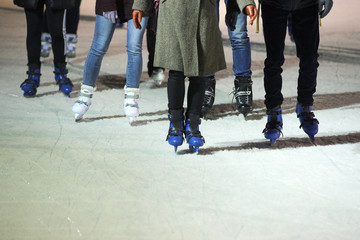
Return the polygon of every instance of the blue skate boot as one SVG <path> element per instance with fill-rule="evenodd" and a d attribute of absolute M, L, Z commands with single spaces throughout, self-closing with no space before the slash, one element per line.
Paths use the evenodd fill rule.
<path fill-rule="evenodd" d="M 170 121 L 170 124 L 168 134 L 166 140 L 170 145 L 174 146 L 175 153 L 177 151 L 177 147 L 182 145 L 184 140 L 183 133 L 184 135 L 184 120 L 183 111 L 182 109 L 180 110 L 170 110 L 169 113 L 168 117 Z"/>
<path fill-rule="evenodd" d="M 283 127 L 282 115 L 281 106 L 278 106 L 274 108 L 266 111 L 267 116 L 268 114 L 267 123 L 264 130 L 263 131 L 265 138 L 270 140 L 270 144 L 273 145 L 276 141 L 282 134 L 282 125 Z"/>
<path fill-rule="evenodd" d="M 55 66 L 55 70 L 54 72 L 55 76 L 56 84 L 59 85 L 59 90 L 65 94 L 66 96 L 70 97 L 70 92 L 71 94 L 73 85 L 71 81 L 67 76 L 68 71 L 65 66 L 67 64 L 61 63 L 63 64 L 57 64 L 59 65 Z"/>
<path fill-rule="evenodd" d="M 315 141 L 314 135 L 315 136 L 318 132 L 318 126 L 319 122 L 315 117 L 314 113 L 312 112 L 311 111 L 311 106 L 305 106 L 299 103 L 297 103 L 296 108 L 297 118 L 298 116 L 300 123 L 300 127 L 298 128 L 302 128 L 305 133 L 310 137 L 311 141 Z"/>
<path fill-rule="evenodd" d="M 198 152 L 200 147 L 204 145 L 205 141 L 199 130 L 199 126 L 201 122 L 200 117 L 196 115 L 190 113 L 188 118 L 187 118 L 185 130 L 185 134 L 187 142 L 189 145 L 189 149 L 193 152 Z"/>
<path fill-rule="evenodd" d="M 23 96 L 26 97 L 30 97 L 35 96 L 35 95 L 37 91 L 37 87 L 39 87 L 40 81 L 40 75 L 41 77 L 40 70 L 40 66 L 36 65 L 29 65 L 28 71 L 26 73 L 28 74 L 28 78 L 20 85 L 21 89 L 24 91 Z"/>

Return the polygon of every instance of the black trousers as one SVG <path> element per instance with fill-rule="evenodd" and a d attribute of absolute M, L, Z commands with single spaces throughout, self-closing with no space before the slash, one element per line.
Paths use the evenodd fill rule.
<path fill-rule="evenodd" d="M 169 72 L 169 77 L 167 85 L 168 105 L 169 111 L 174 110 L 178 110 L 183 109 L 183 106 L 185 94 L 185 76 L 183 72 L 171 70 Z M 205 87 L 205 77 L 189 77 L 189 84 L 187 96 L 187 108 L 186 115 L 187 117 L 190 113 L 197 116 L 201 117 L 201 110 L 204 97 Z"/>
<path fill-rule="evenodd" d="M 27 32 L 26 43 L 28 58 L 28 65 L 37 65 L 40 67 L 41 36 L 42 30 L 42 25 L 44 14 L 44 0 L 40 0 L 38 6 L 36 10 L 29 9 L 25 9 L 26 20 L 27 24 Z M 49 8 L 46 13 L 48 20 L 48 25 L 52 39 L 52 46 L 54 57 L 54 62 L 55 66 L 65 63 L 65 55 L 64 48 L 65 50 L 64 32 L 67 29 L 63 26 L 63 22 L 65 10 L 56 10 Z"/>
<path fill-rule="evenodd" d="M 288 11 L 273 7 L 269 5 L 263 4 L 262 9 L 263 28 L 267 55 L 265 62 L 264 72 L 265 100 L 266 107 L 270 109 L 282 104 L 283 100 L 283 96 L 281 92 L 282 86 L 282 66 L 284 62 L 284 51 L 287 22 L 289 13 L 291 13 L 292 19 L 292 30 L 296 46 L 297 56 L 300 60 L 299 69 L 297 97 L 298 102 L 304 105 L 313 105 L 313 95 L 316 90 L 316 83 L 318 64 L 319 28 L 318 9 L 317 4 L 307 8 L 293 11 Z"/>

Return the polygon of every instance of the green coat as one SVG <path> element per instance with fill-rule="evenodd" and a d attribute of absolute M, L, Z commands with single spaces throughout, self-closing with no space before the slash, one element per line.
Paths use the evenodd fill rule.
<path fill-rule="evenodd" d="M 161 0 L 159 7 L 154 66 L 165 67 L 163 68 L 184 72 L 185 76 L 205 76 L 225 68 L 226 66 L 221 38 L 215 7 L 215 0 Z M 145 11 L 152 0 L 134 0 L 133 9 L 138 10 Z"/>

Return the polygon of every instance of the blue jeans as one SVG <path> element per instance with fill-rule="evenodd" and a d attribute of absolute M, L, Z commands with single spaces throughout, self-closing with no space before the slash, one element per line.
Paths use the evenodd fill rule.
<path fill-rule="evenodd" d="M 107 51 L 113 35 L 116 25 L 100 15 L 96 15 L 95 31 L 91 48 L 86 60 L 84 68 L 83 80 L 83 84 L 91 86 L 95 86 L 100 70 L 103 57 Z M 148 21 L 148 17 L 143 17 L 141 23 L 142 29 L 140 30 L 136 29 L 131 18 L 128 22 L 127 31 L 127 43 L 126 43 L 128 58 L 126 73 L 126 86 L 130 88 L 138 88 L 142 71 L 142 43 L 143 37 L 146 27 Z"/>
<path fill-rule="evenodd" d="M 233 32 L 228 29 L 229 39 L 232 45 L 233 59 L 233 71 L 235 76 L 251 76 L 252 72 L 251 71 L 251 52 L 250 41 L 247 32 L 247 15 L 240 13 L 237 19 L 236 28 Z M 219 0 L 217 0 L 217 14 L 219 17 Z M 224 0 L 226 5 L 228 0 Z"/>

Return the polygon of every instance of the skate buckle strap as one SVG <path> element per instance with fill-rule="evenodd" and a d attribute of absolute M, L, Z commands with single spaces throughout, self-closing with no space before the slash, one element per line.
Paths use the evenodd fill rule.
<path fill-rule="evenodd" d="M 125 99 L 139 99 L 139 95 L 130 95 L 125 93 Z"/>
<path fill-rule="evenodd" d="M 20 87 L 21 87 L 26 84 L 30 84 L 34 87 L 32 88 L 35 88 L 39 87 L 39 82 L 38 82 L 32 78 L 27 78 L 29 79 L 25 79 L 25 81 L 21 83 Z"/>
<path fill-rule="evenodd" d="M 26 74 L 32 76 L 32 75 L 37 76 L 41 76 L 41 73 L 37 73 L 33 71 L 29 70 L 31 71 L 27 71 Z"/>
<path fill-rule="evenodd" d="M 88 102 L 83 101 L 78 99 L 78 100 L 75 101 L 75 103 L 82 104 L 84 105 L 89 106 L 88 103 Z"/>
<path fill-rule="evenodd" d="M 58 80 L 57 79 L 56 84 L 59 85 L 59 90 L 61 90 L 61 87 L 65 85 L 69 85 L 73 87 L 73 85 L 70 79 L 68 78 L 63 78 Z"/>
<path fill-rule="evenodd" d="M 133 107 L 138 108 L 138 104 L 136 103 L 125 103 L 125 107 Z"/>
<path fill-rule="evenodd" d="M 300 128 L 301 128 L 306 124 L 312 124 L 316 123 L 319 124 L 319 122 L 315 117 L 314 113 L 312 112 L 305 111 L 297 115 L 298 118 L 304 117 L 304 120 L 303 118 L 299 127 Z"/>
<path fill-rule="evenodd" d="M 93 94 L 92 93 L 88 93 L 83 91 L 80 91 L 79 96 L 80 98 L 80 96 L 83 97 L 92 98 Z"/>

